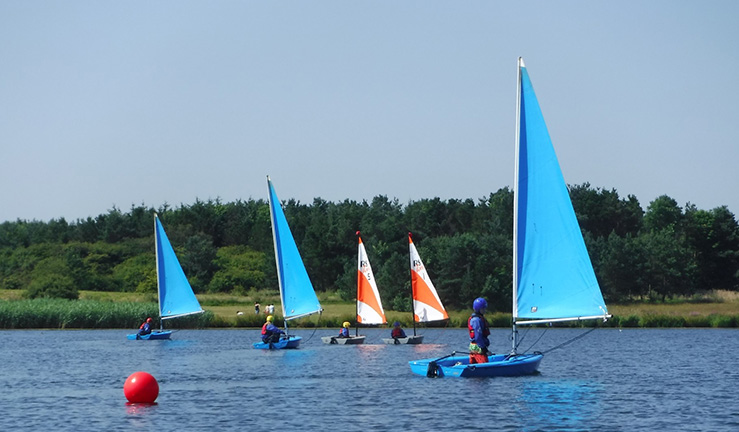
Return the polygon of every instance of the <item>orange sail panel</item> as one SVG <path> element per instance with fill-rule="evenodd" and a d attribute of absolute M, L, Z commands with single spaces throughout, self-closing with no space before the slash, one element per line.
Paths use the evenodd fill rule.
<path fill-rule="evenodd" d="M 387 322 L 382 305 L 379 293 L 365 248 L 359 236 L 358 255 L 358 275 L 357 298 L 357 322 L 365 324 L 383 324 Z"/>
<path fill-rule="evenodd" d="M 414 319 L 418 322 L 424 322 L 444 320 L 449 318 L 446 311 L 414 245 L 410 233 L 409 236 L 410 262 L 411 270 Z"/>

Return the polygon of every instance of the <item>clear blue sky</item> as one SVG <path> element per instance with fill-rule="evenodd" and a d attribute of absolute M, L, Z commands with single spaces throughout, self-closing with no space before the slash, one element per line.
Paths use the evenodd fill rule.
<path fill-rule="evenodd" d="M 481 198 L 513 182 L 517 56 L 524 56 L 567 182 L 617 190 L 620 196 L 635 195 L 644 208 L 657 197 L 666 193 L 682 206 L 688 201 L 705 210 L 726 204 L 735 215 L 739 210 L 739 27 L 739 0 L 567 1 L 178 1 L 46 1 L 4 0 L 0 10 L 0 221 L 94 218 L 115 206 L 127 212 L 132 205 L 177 206 L 217 197 L 224 201 L 267 197 L 265 176 L 270 174 L 281 199 L 369 200 L 380 194 L 405 202 L 425 198 Z"/>

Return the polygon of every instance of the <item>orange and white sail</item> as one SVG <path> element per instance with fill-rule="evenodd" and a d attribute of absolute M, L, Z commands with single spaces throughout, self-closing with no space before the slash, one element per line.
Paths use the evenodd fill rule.
<path fill-rule="evenodd" d="M 358 275 L 357 298 L 357 322 L 364 324 L 383 324 L 387 322 L 382 305 L 379 293 L 366 251 L 358 231 Z"/>
<path fill-rule="evenodd" d="M 444 320 L 448 319 L 449 317 L 444 307 L 420 257 L 413 243 L 411 233 L 409 233 L 410 264 L 411 270 L 414 318 L 416 322 L 424 322 Z"/>

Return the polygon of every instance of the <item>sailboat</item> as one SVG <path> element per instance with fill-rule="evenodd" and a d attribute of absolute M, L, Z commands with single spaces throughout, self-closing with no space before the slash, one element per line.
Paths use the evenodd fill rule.
<path fill-rule="evenodd" d="M 147 335 L 129 334 L 126 339 L 133 340 L 170 339 L 172 330 L 164 330 L 163 324 L 165 319 L 180 317 L 204 312 L 199 303 L 180 264 L 161 223 L 156 212 L 154 218 L 155 246 L 159 310 L 160 314 L 160 331 L 153 331 Z"/>
<path fill-rule="evenodd" d="M 508 355 L 491 355 L 488 363 L 470 365 L 468 357 L 453 356 L 409 362 L 413 373 L 429 376 L 477 377 L 526 375 L 536 373 L 544 354 L 538 353 L 524 354 L 518 353 L 518 326 L 597 319 L 605 321 L 610 318 L 598 284 L 548 131 L 523 59 L 518 59 L 518 71 L 516 151 L 514 189 L 514 221 L 512 287 L 512 350 Z"/>
<path fill-rule="evenodd" d="M 359 334 L 359 324 L 372 325 L 384 324 L 387 322 L 376 283 L 368 257 L 359 230 L 356 234 L 358 238 L 358 264 L 356 314 L 357 325 L 356 328 L 356 334 L 347 338 L 332 336 L 328 336 L 322 337 L 322 342 L 330 344 L 363 344 L 365 340 L 365 336 Z"/>
<path fill-rule="evenodd" d="M 386 344 L 421 344 L 423 340 L 423 335 L 417 335 L 416 330 L 416 323 L 421 323 L 448 320 L 449 317 L 430 278 L 413 242 L 412 235 L 409 231 L 408 235 L 409 247 L 413 310 L 412 314 L 413 326 L 413 334 L 402 338 L 382 338 Z"/>
<path fill-rule="evenodd" d="M 300 255 L 278 198 L 268 175 L 267 181 L 269 196 L 269 203 L 276 265 L 284 324 L 284 334 L 278 342 L 269 343 L 259 342 L 254 343 L 253 347 L 259 349 L 275 349 L 298 348 L 302 337 L 289 335 L 288 330 L 288 321 L 294 319 L 311 315 L 323 311 Z"/>

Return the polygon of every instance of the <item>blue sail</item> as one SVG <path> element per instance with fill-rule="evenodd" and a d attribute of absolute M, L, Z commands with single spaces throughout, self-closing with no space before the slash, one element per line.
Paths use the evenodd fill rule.
<path fill-rule="evenodd" d="M 155 214 L 155 235 L 160 314 L 163 319 L 171 318 L 204 312 L 201 307 L 181 267 L 173 249 L 159 220 Z"/>
<path fill-rule="evenodd" d="M 280 291 L 284 318 L 288 320 L 316 313 L 322 309 L 300 255 L 272 183 L 268 177 L 269 200 L 273 231 L 273 236 Z"/>
<path fill-rule="evenodd" d="M 607 315 L 606 307 L 570 200 L 568 191 L 548 131 L 526 68 L 521 60 L 520 71 L 519 142 L 516 198 L 518 207 L 517 216 L 517 298 L 517 317 L 527 319 L 574 319 Z"/>

